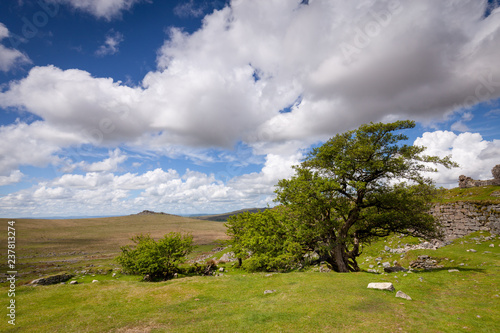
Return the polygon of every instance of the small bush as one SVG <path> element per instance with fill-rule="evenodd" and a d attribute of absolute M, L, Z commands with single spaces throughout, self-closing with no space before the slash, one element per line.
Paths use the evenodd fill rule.
<path fill-rule="evenodd" d="M 147 280 L 166 279 L 170 278 L 178 271 L 178 265 L 185 261 L 186 255 L 193 251 L 194 246 L 192 244 L 194 238 L 190 235 L 182 235 L 179 233 L 171 232 L 158 241 L 156 241 L 148 235 L 139 235 L 130 239 L 135 243 L 135 247 L 130 245 L 121 247 L 122 253 L 116 258 L 118 262 L 123 268 L 125 272 L 133 274 L 140 274 L 145 276 Z"/>

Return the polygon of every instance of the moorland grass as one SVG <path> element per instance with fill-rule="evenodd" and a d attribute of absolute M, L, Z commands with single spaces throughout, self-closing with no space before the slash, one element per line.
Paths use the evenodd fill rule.
<path fill-rule="evenodd" d="M 397 257 L 404 265 L 422 253 L 437 259 L 445 267 L 436 270 L 408 273 L 374 274 L 365 272 L 342 274 L 307 271 L 284 273 L 248 273 L 226 264 L 226 271 L 223 276 L 187 277 L 156 283 L 142 282 L 140 276 L 116 275 L 85 275 L 74 277 L 80 283 L 76 285 L 33 286 L 23 285 L 18 287 L 16 298 L 18 306 L 16 331 L 25 332 L 330 332 L 498 332 L 500 328 L 499 318 L 500 310 L 500 262 L 499 239 L 480 241 L 487 233 L 476 233 L 438 250 L 418 250 L 409 252 L 404 258 Z M 375 263 L 374 256 L 381 256 L 384 262 L 397 258 L 382 249 L 387 243 L 391 246 L 404 239 L 393 236 L 372 245 L 361 258 L 362 267 Z M 370 290 L 365 287 L 371 282 L 392 282 L 397 290 L 402 290 L 414 299 L 409 301 L 395 297 L 395 292 Z M 264 290 L 276 290 L 265 296 Z M 5 320 L 0 327 L 7 329 Z M 460 272 L 447 272 L 453 268 Z M 4 286 L 0 292 L 7 294 Z M 466 252 L 472 248 L 478 252 Z M 95 278 L 100 282 L 91 283 Z"/>
<path fill-rule="evenodd" d="M 26 282 L 42 275 L 48 275 L 60 272 L 87 269 L 98 267 L 102 270 L 108 270 L 118 267 L 114 259 L 120 252 L 120 247 L 129 244 L 133 244 L 130 238 L 139 234 L 150 234 L 153 238 L 158 239 L 171 232 L 189 233 L 193 235 L 194 243 L 201 246 L 208 244 L 213 245 L 217 240 L 226 239 L 225 228 L 223 224 L 219 222 L 197 220 L 174 215 L 153 214 L 155 215 L 135 215 L 116 217 L 80 219 L 62 219 L 54 220 L 32 219 L 15 219 L 17 259 L 16 265 L 19 272 L 21 282 Z M 0 266 L 5 272 L 7 242 L 7 237 L 0 237 Z M 6 231 L 8 219 L 1 218 L 0 226 L 4 225 Z"/>
<path fill-rule="evenodd" d="M 406 243 L 419 243 L 419 239 L 394 235 L 378 241 L 363 249 L 363 254 L 359 259 L 362 272 L 345 274 L 316 272 L 312 269 L 287 273 L 250 273 L 239 270 L 229 263 L 223 265 L 226 269 L 222 276 L 194 276 L 154 283 L 142 282 L 142 277 L 120 274 L 112 257 L 119 252 L 119 247 L 130 243 L 129 237 L 138 233 L 149 233 L 158 238 L 171 231 L 192 232 L 200 245 L 197 254 L 211 253 L 220 258 L 221 252 L 214 254 L 211 249 L 222 245 L 214 240 L 224 238 L 223 224 L 197 220 L 193 221 L 162 216 L 145 216 L 136 220 L 130 217 L 103 220 L 67 221 L 54 220 L 46 222 L 27 220 L 17 224 L 18 254 L 22 259 L 18 270 L 24 274 L 16 287 L 16 327 L 8 325 L 6 315 L 0 322 L 0 331 L 19 332 L 368 332 L 500 332 L 500 236 L 486 241 L 487 233 L 475 233 L 437 250 L 414 250 L 402 256 L 384 251 L 386 245 L 393 248 Z M 370 265 L 377 267 L 377 257 L 390 262 L 396 261 L 406 267 L 421 254 L 428 254 L 444 267 L 440 269 L 407 273 L 375 274 L 366 272 Z M 75 274 L 76 285 L 31 286 L 26 284 L 27 280 L 58 271 L 65 271 Z M 366 289 L 369 282 L 392 282 L 397 290 L 403 291 L 412 297 L 412 301 L 395 298 L 395 292 Z M 7 305 L 8 284 L 2 283 L 0 290 L 2 302 Z M 459 269 L 451 274 L 447 269 Z M 264 290 L 276 291 L 265 295 Z M 110 269 L 117 273 L 113 278 Z M 81 274 L 83 268 L 88 274 Z M 97 274 L 99 268 L 104 274 Z"/>

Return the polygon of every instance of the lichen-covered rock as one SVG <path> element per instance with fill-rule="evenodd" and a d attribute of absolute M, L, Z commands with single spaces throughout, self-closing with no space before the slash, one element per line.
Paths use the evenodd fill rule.
<path fill-rule="evenodd" d="M 371 289 L 386 290 L 390 291 L 394 291 L 395 289 L 392 283 L 386 282 L 382 282 L 384 283 L 369 283 L 367 287 L 367 288 Z"/>
<path fill-rule="evenodd" d="M 73 277 L 73 275 L 67 274 L 57 274 L 59 275 L 55 275 L 37 279 L 30 282 L 32 283 L 29 284 L 36 285 L 49 285 L 58 284 L 62 282 L 66 282 L 67 281 Z"/>
<path fill-rule="evenodd" d="M 408 295 L 401 291 L 397 291 L 396 296 L 396 297 L 401 298 L 408 300 L 412 300 L 412 298 Z"/>
<path fill-rule="evenodd" d="M 409 270 L 405 268 L 400 266 L 393 266 L 391 267 L 384 267 L 384 271 L 387 273 L 400 272 L 402 271 L 405 272 Z"/>
<path fill-rule="evenodd" d="M 224 254 L 223 254 L 221 258 L 220 257 L 219 262 L 223 263 L 226 262 L 233 262 L 237 260 L 234 255 L 234 252 L 229 252 Z"/>

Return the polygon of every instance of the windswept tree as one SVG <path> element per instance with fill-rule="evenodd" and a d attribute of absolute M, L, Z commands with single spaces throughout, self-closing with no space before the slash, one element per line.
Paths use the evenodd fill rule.
<path fill-rule="evenodd" d="M 429 239 L 442 237 L 439 225 L 429 213 L 432 198 L 436 191 L 431 179 L 424 176 L 424 172 L 437 171 L 432 167 L 439 164 L 449 168 L 457 165 L 449 159 L 424 155 L 425 147 L 401 144 L 407 137 L 399 131 L 415 127 L 414 121 L 398 121 L 393 123 L 371 123 L 345 133 L 336 135 L 320 147 L 313 149 L 302 163 L 295 167 L 295 174 L 292 178 L 279 181 L 277 188 L 277 200 L 286 210 L 288 217 L 281 222 L 287 226 L 279 229 L 289 231 L 287 237 L 283 236 L 279 239 L 294 239 L 295 243 L 302 245 L 302 255 L 309 251 L 315 251 L 338 272 L 359 271 L 356 259 L 361 253 L 361 246 L 379 237 L 383 237 L 395 232 L 422 237 Z M 240 231 L 245 232 L 244 225 Z"/>

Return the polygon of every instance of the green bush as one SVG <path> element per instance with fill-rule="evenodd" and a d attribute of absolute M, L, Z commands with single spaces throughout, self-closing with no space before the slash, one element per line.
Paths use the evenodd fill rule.
<path fill-rule="evenodd" d="M 185 256 L 194 250 L 192 235 L 182 235 L 179 233 L 171 232 L 158 241 L 156 241 L 148 235 L 138 235 L 130 239 L 135 243 L 135 247 L 130 245 L 121 247 L 122 253 L 116 258 L 118 262 L 127 273 L 144 275 L 147 280 L 164 279 L 171 278 L 177 271 L 178 265 L 185 261 Z"/>
<path fill-rule="evenodd" d="M 230 217 L 226 225 L 228 229 L 227 232 L 232 238 L 233 251 L 236 257 L 242 259 L 242 268 L 251 271 L 286 271 L 297 267 L 300 263 L 305 253 L 310 250 L 304 243 L 304 238 L 296 226 L 291 223 L 287 223 L 290 218 L 283 206 L 275 208 L 256 213 L 251 213 L 247 212 Z"/>

